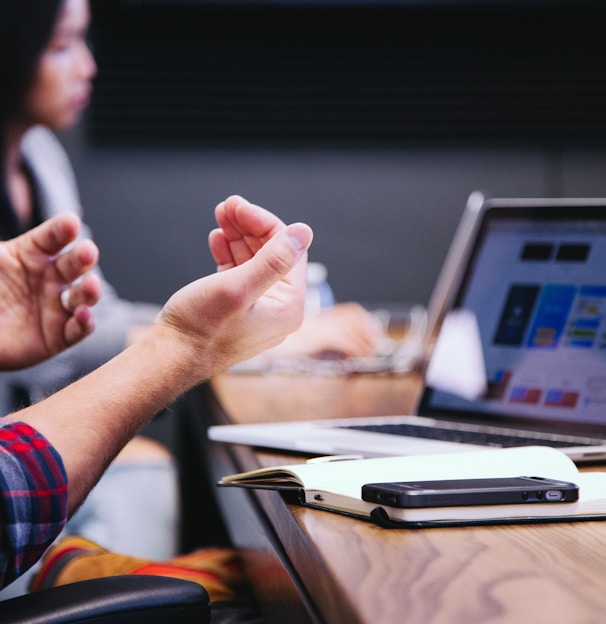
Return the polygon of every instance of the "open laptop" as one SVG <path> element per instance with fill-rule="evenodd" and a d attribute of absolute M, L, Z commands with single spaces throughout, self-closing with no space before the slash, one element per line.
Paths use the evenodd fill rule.
<path fill-rule="evenodd" d="M 444 453 L 498 446 L 548 445 L 558 447 L 577 462 L 606 460 L 606 199 L 485 199 L 479 192 L 471 195 L 429 304 L 429 339 L 435 342 L 426 372 L 421 400 L 414 415 L 218 426 L 209 428 L 210 439 L 321 455 L 350 454 L 369 456 Z"/>

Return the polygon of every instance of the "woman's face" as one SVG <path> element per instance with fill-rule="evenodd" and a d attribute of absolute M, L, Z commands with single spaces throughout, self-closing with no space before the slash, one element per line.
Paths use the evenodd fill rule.
<path fill-rule="evenodd" d="M 54 130 L 59 130 L 70 126 L 77 122 L 81 113 L 88 104 L 92 89 L 91 79 L 96 75 L 97 67 L 87 44 L 86 39 L 90 18 L 88 0 L 64 0 L 52 36 L 41 56 L 34 78 L 26 96 L 25 111 L 26 121 L 30 124 L 43 124 Z"/>

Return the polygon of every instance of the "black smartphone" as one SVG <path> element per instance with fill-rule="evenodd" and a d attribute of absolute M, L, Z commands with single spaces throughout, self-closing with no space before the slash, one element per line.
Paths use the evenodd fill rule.
<path fill-rule="evenodd" d="M 573 483 L 529 476 L 522 476 L 510 478 L 489 478 L 377 483 L 363 484 L 361 496 L 364 501 L 395 507 L 417 508 L 430 507 L 484 505 L 573 502 L 578 499 L 579 491 L 578 486 Z"/>

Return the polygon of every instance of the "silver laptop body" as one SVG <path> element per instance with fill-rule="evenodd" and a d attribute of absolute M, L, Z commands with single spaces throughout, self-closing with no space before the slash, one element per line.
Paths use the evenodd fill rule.
<path fill-rule="evenodd" d="M 579 463 L 606 459 L 606 199 L 486 199 L 476 191 L 470 197 L 428 306 L 428 342 L 434 345 L 426 372 L 422 396 L 414 415 L 388 415 L 380 417 L 217 426 L 209 428 L 209 439 L 320 455 L 349 454 L 368 456 L 423 454 L 464 451 L 489 446 L 520 446 L 539 443 L 557 447 Z M 477 383 L 467 383 L 477 377 Z"/>

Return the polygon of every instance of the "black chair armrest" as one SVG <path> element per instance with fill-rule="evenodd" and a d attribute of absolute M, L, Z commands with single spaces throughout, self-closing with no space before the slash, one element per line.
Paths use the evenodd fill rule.
<path fill-rule="evenodd" d="M 0 622 L 7 624 L 75 624 L 85 622 L 92 624 L 190 624 L 207 624 L 210 620 L 210 601 L 206 590 L 196 583 L 176 578 L 146 575 L 124 575 L 83 581 L 44 590 L 0 602 Z"/>

